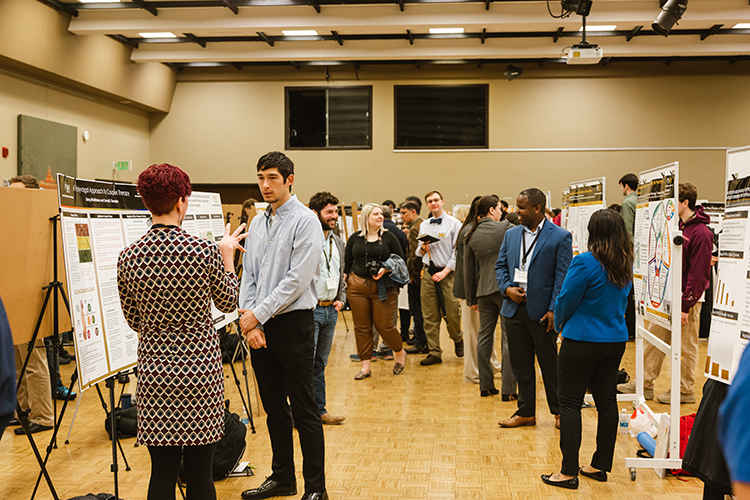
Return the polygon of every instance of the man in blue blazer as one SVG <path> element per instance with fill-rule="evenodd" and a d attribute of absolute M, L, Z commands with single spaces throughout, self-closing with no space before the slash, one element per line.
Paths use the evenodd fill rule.
<path fill-rule="evenodd" d="M 546 220 L 545 213 L 546 197 L 540 189 L 533 188 L 521 191 L 516 202 L 520 225 L 507 231 L 499 253 L 495 270 L 499 288 L 509 300 L 504 300 L 500 314 L 506 318 L 508 344 L 512 367 L 518 383 L 518 408 L 512 417 L 498 423 L 502 427 L 536 426 L 536 385 L 534 359 L 535 353 L 541 369 L 550 412 L 557 418 L 555 426 L 559 429 L 559 412 L 557 365 L 557 334 L 554 329 L 554 306 L 572 258 L 572 238 L 569 232 Z"/>

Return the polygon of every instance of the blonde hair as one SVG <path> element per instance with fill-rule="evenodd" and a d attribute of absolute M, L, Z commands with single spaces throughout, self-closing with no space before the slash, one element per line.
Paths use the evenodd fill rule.
<path fill-rule="evenodd" d="M 369 231 L 369 218 L 371 214 L 374 209 L 380 209 L 382 213 L 381 205 L 373 203 L 368 203 L 363 206 L 361 214 L 361 223 L 362 229 L 360 232 L 361 236 L 366 239 Z M 384 230 L 382 225 L 378 233 L 382 235 Z"/>
<path fill-rule="evenodd" d="M 470 208 L 470 207 L 466 205 L 462 205 L 458 207 L 457 207 L 454 212 L 454 217 L 459 220 L 459 221 L 464 222 L 469 214 Z"/>

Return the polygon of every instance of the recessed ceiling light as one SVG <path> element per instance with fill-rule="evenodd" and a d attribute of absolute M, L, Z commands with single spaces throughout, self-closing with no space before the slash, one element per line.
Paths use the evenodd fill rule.
<path fill-rule="evenodd" d="M 139 37 L 140 36 L 144 38 L 177 38 L 177 37 L 174 33 L 168 32 L 145 32 L 143 33 L 139 33 Z"/>
<path fill-rule="evenodd" d="M 77 0 L 81 3 L 119 3 L 122 1 L 120 0 Z"/>
<path fill-rule="evenodd" d="M 588 32 L 595 31 L 615 31 L 617 27 L 616 25 L 587 25 L 586 27 L 586 31 Z M 583 31 L 583 25 L 580 29 L 579 27 L 579 32 Z"/>
<path fill-rule="evenodd" d="M 464 28 L 430 28 L 429 31 L 430 34 L 457 34 L 464 33 Z"/>
<path fill-rule="evenodd" d="M 734 25 L 732 29 L 750 29 L 750 23 L 739 23 L 735 25 Z"/>
<path fill-rule="evenodd" d="M 282 30 L 282 34 L 285 36 L 317 36 L 318 34 L 316 30 Z"/>

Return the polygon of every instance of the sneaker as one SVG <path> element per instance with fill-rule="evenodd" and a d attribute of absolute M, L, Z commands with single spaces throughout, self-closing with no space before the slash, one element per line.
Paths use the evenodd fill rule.
<path fill-rule="evenodd" d="M 351 354 L 349 357 L 351 361 L 356 362 L 357 362 L 361 361 L 358 355 L 359 354 Z M 372 362 L 374 362 L 378 359 L 375 353 L 373 353 L 371 359 Z"/>
<path fill-rule="evenodd" d="M 693 391 L 692 393 L 686 394 L 680 393 L 680 404 L 694 404 L 696 401 L 695 393 Z M 671 404 L 671 390 L 668 391 L 658 396 L 657 399 L 658 402 L 664 404 Z"/>
<path fill-rule="evenodd" d="M 636 390 L 635 382 L 631 381 L 626 383 L 617 385 L 617 392 L 624 394 L 635 394 Z M 647 400 L 653 400 L 654 396 L 654 392 L 653 388 L 648 388 L 644 387 L 644 398 Z"/>
<path fill-rule="evenodd" d="M 70 401 L 75 400 L 77 395 L 75 392 L 71 391 L 60 382 L 59 381 L 56 390 L 54 394 L 54 398 L 58 400 L 64 400 L 69 399 Z M 67 397 L 69 393 L 69 398 Z"/>
<path fill-rule="evenodd" d="M 394 358 L 393 350 L 389 348 L 385 349 L 382 349 L 375 352 L 374 355 L 378 358 L 386 360 L 393 360 Z"/>

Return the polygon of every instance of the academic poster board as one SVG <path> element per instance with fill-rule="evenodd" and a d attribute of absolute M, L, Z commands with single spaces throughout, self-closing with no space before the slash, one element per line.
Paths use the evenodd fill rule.
<path fill-rule="evenodd" d="M 570 190 L 571 189 L 567 188 L 563 190 L 562 198 L 561 215 L 561 227 L 568 230 L 568 220 L 569 206 Z"/>
<path fill-rule="evenodd" d="M 150 214 L 144 205 L 135 185 L 77 179 L 60 174 L 58 178 L 58 193 L 65 260 L 65 270 L 67 277 L 80 386 L 83 391 L 96 383 L 136 364 L 137 348 L 137 333 L 128 326 L 121 309 L 117 284 L 117 260 L 122 250 L 142 237 L 150 226 Z M 188 209 L 182 228 L 192 235 L 215 241 L 220 240 L 224 233 L 224 222 L 220 197 L 215 193 L 193 192 L 188 203 Z M 237 318 L 237 312 L 225 314 L 212 307 L 215 328 L 220 328 Z"/>
<path fill-rule="evenodd" d="M 566 228 L 571 232 L 572 238 L 573 255 L 577 255 L 587 251 L 588 233 L 588 223 L 593 213 L 606 207 L 606 178 L 603 177 L 584 181 L 570 183 L 568 191 L 568 204 Z M 562 199 L 565 203 L 565 192 Z"/>
<path fill-rule="evenodd" d="M 731 383 L 742 353 L 750 338 L 750 259 L 747 252 L 750 247 L 750 219 L 748 215 L 750 211 L 750 147 L 727 151 L 725 210 L 719 241 L 718 279 L 714 285 L 715 295 L 705 369 L 705 376 L 721 382 Z"/>
<path fill-rule="evenodd" d="M 644 319 L 661 325 L 671 331 L 672 326 L 673 300 L 677 301 L 679 314 L 681 297 L 672 297 L 672 280 L 681 275 L 681 270 L 672 269 L 672 237 L 678 231 L 677 190 L 679 164 L 677 162 L 640 173 L 637 200 L 634 240 L 635 259 L 634 264 L 634 291 L 638 312 Z"/>

